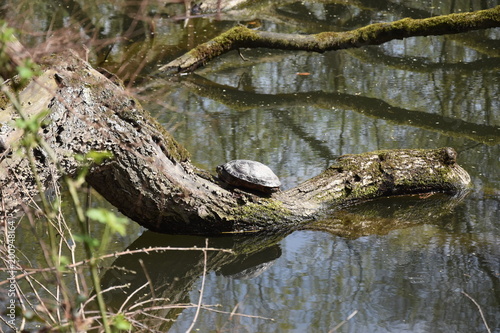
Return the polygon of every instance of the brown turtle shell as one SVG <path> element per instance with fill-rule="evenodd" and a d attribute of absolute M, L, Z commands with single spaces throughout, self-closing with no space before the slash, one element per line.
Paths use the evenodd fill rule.
<path fill-rule="evenodd" d="M 233 160 L 224 164 L 217 166 L 216 170 L 220 179 L 233 186 L 254 190 L 266 193 L 270 193 L 278 191 L 281 184 L 279 179 L 269 167 L 259 162 L 248 160 Z"/>

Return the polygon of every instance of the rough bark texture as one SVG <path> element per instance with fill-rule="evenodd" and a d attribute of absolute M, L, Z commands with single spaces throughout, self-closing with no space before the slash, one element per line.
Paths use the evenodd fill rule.
<path fill-rule="evenodd" d="M 192 71 L 214 58 L 234 49 L 243 48 L 265 48 L 322 52 L 358 47 L 368 45 L 378 45 L 396 39 L 421 36 L 452 34 L 500 26 L 500 6 L 491 9 L 465 13 L 453 14 L 422 19 L 415 19 L 407 18 L 389 23 L 376 23 L 352 31 L 342 32 L 324 32 L 312 35 L 286 34 L 252 30 L 242 26 L 235 27 L 209 41 L 198 46 L 187 53 L 165 65 L 159 69 L 163 72 L 172 73 Z"/>
<path fill-rule="evenodd" d="M 461 191 L 470 184 L 469 175 L 456 162 L 456 152 L 451 148 L 428 150 L 395 150 L 343 156 L 324 172 L 292 189 L 266 197 L 228 187 L 209 173 L 196 169 L 189 161 L 189 155 L 137 102 L 126 93 L 120 84 L 106 78 L 81 59 L 70 53 L 53 59 L 42 76 L 28 85 L 20 96 L 27 113 L 34 114 L 48 108 L 50 112 L 40 134 L 50 148 L 50 153 L 39 147 L 33 150 L 41 177 L 46 181 L 57 179 L 59 175 L 50 156 L 55 156 L 65 173 L 74 174 L 79 167 L 74 154 L 85 154 L 91 150 L 112 152 L 114 157 L 99 165 L 92 165 L 87 176 L 87 182 L 127 216 L 149 229 L 156 231 L 206 234 L 291 229 L 309 221 L 323 218 L 339 207 L 381 196 L 435 191 L 452 192 Z M 1 135 L 4 144 L 0 159 L 0 185 L 2 189 L 2 216 L 11 216 L 20 202 L 37 193 L 26 160 L 13 153 L 19 132 L 4 122 Z M 13 113 L 10 108 L 2 112 Z"/>

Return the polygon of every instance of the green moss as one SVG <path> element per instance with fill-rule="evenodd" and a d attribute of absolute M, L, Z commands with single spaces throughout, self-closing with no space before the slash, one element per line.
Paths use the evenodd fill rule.
<path fill-rule="evenodd" d="M 245 220 L 265 220 L 266 223 L 279 221 L 286 217 L 290 216 L 291 213 L 288 209 L 284 208 L 283 204 L 281 201 L 269 199 L 263 199 L 256 203 L 250 203 L 243 205 L 240 209 L 240 213 L 235 213 Z"/>
<path fill-rule="evenodd" d="M 427 191 L 431 190 L 446 191 L 453 191 L 460 188 L 467 187 L 467 173 L 455 163 L 455 156 L 450 147 L 431 150 L 424 149 L 390 150 L 384 150 L 354 155 L 344 155 L 333 165 L 328 168 L 325 172 L 310 181 L 314 182 L 335 179 L 341 180 L 344 188 L 338 187 L 331 193 L 323 192 L 316 195 L 316 201 L 321 202 L 328 200 L 332 203 L 351 199 L 358 200 L 365 200 L 389 193 L 399 194 L 408 193 L 415 190 Z"/>
<path fill-rule="evenodd" d="M 204 59 L 205 61 L 213 58 L 223 53 L 228 50 L 235 48 L 235 45 L 239 45 L 243 42 L 247 42 L 256 39 L 257 37 L 254 31 L 243 26 L 237 26 L 221 34 L 208 42 L 202 44 L 191 50 L 188 54 L 196 59 Z"/>
<path fill-rule="evenodd" d="M 169 156 L 173 158 L 177 161 L 181 162 L 189 160 L 190 156 L 189 152 L 185 148 L 185 147 L 178 143 L 168 131 L 154 120 L 154 125 L 162 135 L 163 140 L 166 144 L 166 149 L 168 152 Z"/>
<path fill-rule="evenodd" d="M 389 23 L 376 23 L 354 30 L 340 33 L 330 32 L 324 32 L 313 36 L 322 50 L 344 48 L 366 44 L 379 44 L 392 39 L 399 39 L 414 36 L 438 35 L 466 31 L 471 27 L 477 27 L 477 28 L 498 26 L 500 19 L 500 5 L 492 9 L 466 13 L 459 13 L 421 19 L 416 19 L 406 18 Z"/>
<path fill-rule="evenodd" d="M 335 39 L 342 35 L 344 35 L 336 32 L 322 32 L 314 35 L 315 40 L 319 43 L 327 43 L 333 39 Z"/>
<path fill-rule="evenodd" d="M 377 186 L 365 186 L 355 187 L 351 193 L 350 195 L 354 198 L 360 198 L 362 199 L 367 198 L 371 198 L 375 197 L 379 194 L 380 190 L 380 186 L 376 185 Z"/>

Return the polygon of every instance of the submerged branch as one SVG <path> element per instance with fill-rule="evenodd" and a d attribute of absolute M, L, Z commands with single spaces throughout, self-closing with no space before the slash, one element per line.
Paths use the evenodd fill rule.
<path fill-rule="evenodd" d="M 175 73 L 192 71 L 214 58 L 232 50 L 240 48 L 263 48 L 322 52 L 352 48 L 370 45 L 378 45 L 393 40 L 411 37 L 435 35 L 454 34 L 475 30 L 491 28 L 500 26 L 500 6 L 491 9 L 464 13 L 446 15 L 422 19 L 415 19 L 407 18 L 389 23 L 376 23 L 355 30 L 344 32 L 324 32 L 312 35 L 288 34 L 252 30 L 242 26 L 235 27 L 207 42 L 199 45 L 190 51 L 160 68 L 160 72 Z"/>

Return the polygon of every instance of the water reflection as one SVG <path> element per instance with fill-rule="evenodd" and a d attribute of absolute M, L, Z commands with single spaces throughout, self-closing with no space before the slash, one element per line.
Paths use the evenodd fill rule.
<path fill-rule="evenodd" d="M 429 114 L 429 112 L 409 110 L 391 105 L 381 99 L 340 93 L 330 93 L 319 91 L 311 91 L 304 93 L 282 94 L 258 94 L 240 90 L 224 85 L 216 84 L 193 74 L 189 79 L 189 87 L 198 94 L 229 106 L 234 110 L 247 110 L 257 108 L 271 108 L 269 109 L 296 107 L 310 105 L 327 110 L 344 109 L 349 109 L 377 119 L 382 118 L 387 121 L 400 125 L 407 125 L 440 132 L 449 136 L 464 136 L 470 139 L 491 145 L 500 143 L 500 127 L 483 125 L 466 122 L 462 120 L 440 115 Z M 283 120 L 284 125 L 294 124 Z"/>
<path fill-rule="evenodd" d="M 112 265 L 112 269 L 107 270 L 102 279 L 104 289 L 110 289 L 105 298 L 108 305 L 114 309 L 129 312 L 141 312 L 133 318 L 153 329 L 166 330 L 185 308 L 193 307 L 194 300 L 190 299 L 189 293 L 202 275 L 205 268 L 209 273 L 214 272 L 223 276 L 231 276 L 241 279 L 249 279 L 258 276 L 266 269 L 270 267 L 271 263 L 281 255 L 281 250 L 277 243 L 286 235 L 261 235 L 257 237 L 240 235 L 204 238 L 196 236 L 163 235 L 150 232 L 146 232 L 126 249 L 132 250 L 154 247 L 170 247 L 178 249 L 161 252 L 141 252 L 131 255 L 126 254 L 118 257 Z M 200 249 L 206 246 L 211 248 L 231 250 L 231 252 L 208 251 L 206 257 Z M 162 320 L 150 319 L 154 316 L 161 316 Z M 153 311 L 150 306 L 158 306 Z M 139 308 L 135 304 L 142 304 Z"/>
<path fill-rule="evenodd" d="M 323 331 L 338 324 L 354 311 L 359 311 L 347 326 L 347 332 L 381 332 L 394 331 L 403 332 L 456 331 L 479 332 L 484 329 L 473 304 L 468 301 L 460 291 L 465 291 L 484 304 L 499 304 L 498 293 L 490 292 L 498 289 L 498 276 L 500 269 L 495 251 L 490 245 L 471 239 L 469 249 L 460 246 L 456 235 L 444 233 L 436 226 L 424 225 L 383 237 L 373 236 L 349 240 L 318 232 L 297 232 L 264 250 L 253 255 L 254 264 L 274 262 L 272 266 L 258 275 L 241 277 L 240 272 L 248 269 L 244 258 L 239 264 L 235 261 L 251 255 L 230 256 L 218 254 L 210 255 L 208 261 L 209 271 L 205 282 L 203 300 L 205 307 L 201 312 L 196 327 L 203 330 L 227 329 L 240 331 L 251 327 L 253 331 Z M 194 313 L 193 304 L 198 301 L 203 261 L 202 252 L 188 251 L 169 251 L 161 254 L 125 256 L 115 261 L 116 271 L 105 273 L 105 282 L 128 282 L 132 285 L 127 295 L 114 291 L 108 297 L 109 303 L 119 307 L 136 287 L 149 283 L 143 272 L 148 272 L 156 297 L 168 297 L 170 304 L 180 304 L 178 308 L 159 310 L 139 319 L 150 328 L 175 332 L 184 331 L 191 323 Z M 204 245 L 204 239 L 191 240 L 178 236 L 155 236 L 157 242 L 151 242 L 151 235 L 144 235 L 145 245 Z M 151 296 L 149 285 L 129 300 L 129 304 L 137 306 L 132 310 L 145 309 L 151 304 L 138 302 Z M 498 313 L 494 306 L 483 309 L 492 326 L 499 322 Z M 209 239 L 209 244 L 239 248 L 231 237 L 224 240 Z M 128 270 L 135 270 L 134 278 L 128 279 L 122 277 Z M 209 307 L 220 303 L 215 312 Z M 159 300 L 155 305 L 159 307 L 163 305 Z M 177 322 L 166 321 L 176 318 Z M 464 321 L 465 314 L 470 320 Z"/>
<path fill-rule="evenodd" d="M 18 38 L 32 49 L 49 53 L 72 47 L 85 57 L 84 43 L 91 62 L 121 76 L 138 93 L 143 102 L 192 154 L 193 163 L 213 171 L 218 164 L 231 159 L 246 158 L 261 161 L 275 170 L 288 188 L 321 172 L 340 154 L 395 148 L 432 148 L 452 145 L 459 153 L 459 162 L 472 176 L 475 190 L 460 203 L 438 196 L 424 200 L 416 197 L 381 200 L 340 212 L 332 218 L 288 235 L 210 237 L 209 246 L 233 250 L 235 254 L 209 251 L 203 304 L 220 304 L 225 314 L 203 309 L 196 325 L 201 330 L 281 332 L 329 331 L 357 309 L 356 315 L 342 328 L 342 332 L 485 332 L 477 307 L 460 292 L 465 291 L 479 303 L 493 332 L 500 328 L 500 237 L 499 98 L 500 92 L 498 28 L 450 36 L 413 38 L 361 49 L 317 54 L 242 49 L 246 62 L 233 52 L 213 61 L 192 75 L 173 83 L 155 75 L 155 69 L 198 44 L 241 22 L 259 17 L 262 29 L 279 32 L 312 33 L 326 30 L 345 31 L 371 23 L 490 8 L 499 4 L 497 0 L 477 1 L 412 1 L 362 0 L 354 2 L 252 1 L 248 10 L 211 12 L 186 21 L 184 5 L 152 1 L 103 2 L 65 1 L 3 1 L 1 15 L 24 32 Z M 204 265 L 203 251 L 170 251 L 162 253 L 127 255 L 118 258 L 104 276 L 105 287 L 115 288 L 107 293 L 109 304 L 119 309 L 129 296 L 128 306 L 143 310 L 152 303 L 138 303 L 153 296 L 170 298 L 153 305 L 186 304 L 187 308 L 161 308 L 154 319 L 144 312 L 136 314 L 144 324 L 161 331 L 184 332 L 191 324 L 195 311 L 190 304 L 198 301 Z M 128 249 L 154 246 L 205 247 L 205 238 L 162 235 L 145 232 Z M 26 257 L 41 255 L 26 240 Z M 127 295 L 116 286 L 131 282 Z M 232 311 L 257 317 L 231 316 Z M 175 323 L 164 320 L 178 318 Z"/>
<path fill-rule="evenodd" d="M 393 231 L 420 226 L 425 224 L 438 225 L 439 221 L 447 221 L 446 216 L 452 216 L 453 211 L 460 206 L 462 202 L 470 192 L 466 190 L 452 196 L 444 194 L 435 194 L 404 196 L 384 198 L 364 203 L 359 204 L 354 207 L 346 209 L 340 209 L 330 216 L 322 220 L 314 221 L 302 227 L 303 230 L 312 230 L 325 231 L 337 236 L 353 239 L 371 235 L 386 235 Z"/>
<path fill-rule="evenodd" d="M 429 328 L 445 319 L 447 325 L 457 317 L 441 318 L 435 307 L 444 299 L 450 304 L 464 303 L 462 289 L 480 298 L 487 297 L 491 304 L 499 302 L 488 290 L 495 287 L 500 269 L 491 241 L 475 236 L 464 238 L 458 233 L 451 233 L 462 223 L 453 219 L 453 211 L 463 198 L 439 195 L 435 198 L 404 197 L 378 200 L 343 211 L 330 220 L 305 227 L 314 231 L 300 231 L 289 235 L 283 234 L 233 235 L 206 238 L 197 236 L 165 235 L 146 232 L 128 247 L 127 252 L 156 246 L 177 248 L 162 252 L 123 254 L 117 258 L 103 276 L 103 289 L 107 289 L 106 300 L 108 305 L 125 312 L 150 328 L 177 331 L 185 330 L 191 322 L 199 296 L 200 282 L 204 279 L 203 307 L 197 328 L 226 328 L 237 329 L 248 327 L 262 331 L 272 331 L 285 324 L 288 331 L 298 331 L 304 327 L 319 331 L 333 327 L 356 309 L 356 318 L 349 326 L 353 332 L 382 331 L 389 328 L 410 331 L 416 327 Z M 481 287 L 469 284 L 470 280 L 489 275 L 491 284 L 485 280 Z M 207 245 L 212 248 L 225 249 L 233 252 L 208 251 L 206 256 L 201 250 Z"/>

